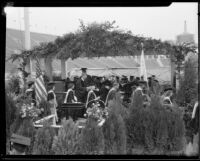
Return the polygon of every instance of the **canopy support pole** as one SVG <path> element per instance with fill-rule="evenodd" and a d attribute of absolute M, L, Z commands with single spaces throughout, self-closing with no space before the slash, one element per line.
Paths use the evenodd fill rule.
<path fill-rule="evenodd" d="M 45 57 L 45 70 L 47 75 L 51 82 L 53 80 L 52 71 L 52 58 L 51 57 L 47 57 L 46 59 Z"/>
<path fill-rule="evenodd" d="M 61 61 L 61 76 L 62 80 L 65 79 L 66 79 L 66 60 L 64 59 L 59 60 Z"/>

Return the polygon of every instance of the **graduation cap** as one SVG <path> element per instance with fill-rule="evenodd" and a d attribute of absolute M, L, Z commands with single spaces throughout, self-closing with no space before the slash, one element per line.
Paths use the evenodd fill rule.
<path fill-rule="evenodd" d="M 108 80 L 106 80 L 102 83 L 107 86 L 112 86 L 112 83 Z"/>
<path fill-rule="evenodd" d="M 169 87 L 167 88 L 166 89 L 165 87 L 164 92 L 171 90 L 173 90 L 173 88 Z"/>
<path fill-rule="evenodd" d="M 66 83 L 73 83 L 74 85 L 75 81 L 70 80 Z"/>
<path fill-rule="evenodd" d="M 146 84 L 148 82 L 140 80 L 138 83 L 141 84 Z"/>
<path fill-rule="evenodd" d="M 82 72 L 86 72 L 87 68 L 81 68 Z"/>
<path fill-rule="evenodd" d="M 122 75 L 122 79 L 120 80 L 128 80 L 127 76 Z"/>
<path fill-rule="evenodd" d="M 48 83 L 48 86 L 52 86 L 56 84 L 55 82 L 51 81 Z"/>
<path fill-rule="evenodd" d="M 155 80 L 153 81 L 158 83 L 158 80 Z"/>
<path fill-rule="evenodd" d="M 34 81 L 31 80 L 27 82 L 29 88 L 33 83 L 34 85 Z"/>

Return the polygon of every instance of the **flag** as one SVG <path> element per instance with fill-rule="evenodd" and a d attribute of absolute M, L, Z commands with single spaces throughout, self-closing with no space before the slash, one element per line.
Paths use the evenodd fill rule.
<path fill-rule="evenodd" d="M 36 98 L 37 106 L 43 99 L 46 100 L 47 98 L 47 92 L 46 90 L 44 81 L 42 73 L 40 66 L 40 63 L 37 57 L 38 56 L 35 56 L 36 62 L 36 73 L 35 88 Z"/>
<path fill-rule="evenodd" d="M 142 50 L 140 62 L 140 77 L 143 76 L 144 77 L 144 81 L 147 81 L 147 75 L 145 61 L 144 57 L 143 44 L 142 45 Z"/>

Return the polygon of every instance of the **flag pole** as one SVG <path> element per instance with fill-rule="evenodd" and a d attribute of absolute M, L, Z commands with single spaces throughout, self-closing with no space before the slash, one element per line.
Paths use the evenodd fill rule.
<path fill-rule="evenodd" d="M 30 36 L 30 32 L 29 17 L 29 9 L 28 7 L 24 7 L 24 23 L 25 37 L 25 48 L 26 50 L 30 50 L 31 49 Z M 30 75 L 32 79 L 32 61 L 30 56 L 30 63 L 29 61 L 30 65 Z"/>
<path fill-rule="evenodd" d="M 146 67 L 145 63 L 144 54 L 144 45 L 142 41 L 141 45 L 142 49 L 141 54 L 140 69 L 140 76 L 142 76 L 142 74 L 144 78 L 147 83 L 147 88 L 149 91 L 149 87 L 147 77 Z"/>

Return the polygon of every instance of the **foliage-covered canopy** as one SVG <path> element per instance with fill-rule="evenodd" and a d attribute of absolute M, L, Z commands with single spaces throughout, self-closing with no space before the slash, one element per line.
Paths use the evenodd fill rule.
<path fill-rule="evenodd" d="M 172 54 L 176 57 L 179 57 L 178 53 L 183 55 L 182 51 L 191 51 L 191 46 L 190 48 L 186 45 L 182 45 L 178 46 L 172 45 L 167 42 L 163 42 L 155 39 L 142 37 L 141 36 L 133 35 L 129 30 L 128 32 L 121 30 L 114 26 L 115 21 L 111 22 L 105 21 L 107 22 L 99 24 L 95 22 L 88 25 L 86 25 L 80 20 L 80 29 L 73 33 L 68 33 L 63 36 L 58 37 L 54 42 L 43 43 L 33 49 L 29 51 L 25 51 L 22 53 L 31 53 L 32 56 L 36 54 L 42 57 L 51 56 L 55 56 L 60 59 L 66 59 L 70 58 L 74 59 L 78 57 L 89 57 L 114 56 L 140 55 L 141 51 L 141 44 L 143 41 L 144 47 L 144 52 L 149 55 L 152 54 L 159 54 L 168 55 Z"/>

